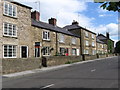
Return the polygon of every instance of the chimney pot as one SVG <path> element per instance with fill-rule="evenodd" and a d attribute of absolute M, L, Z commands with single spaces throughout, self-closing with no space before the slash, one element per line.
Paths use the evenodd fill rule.
<path fill-rule="evenodd" d="M 77 21 L 73 20 L 72 25 L 78 25 L 79 23 Z"/>
<path fill-rule="evenodd" d="M 56 24 L 57 20 L 54 18 L 52 18 L 48 20 L 50 22 L 48 23 L 54 26 L 56 26 Z"/>
<path fill-rule="evenodd" d="M 35 11 L 31 13 L 31 18 L 32 18 L 37 21 L 41 20 L 40 19 L 40 13 L 37 11 Z"/>

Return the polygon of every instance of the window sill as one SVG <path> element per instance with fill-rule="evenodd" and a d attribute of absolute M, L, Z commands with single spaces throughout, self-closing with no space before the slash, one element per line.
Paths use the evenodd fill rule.
<path fill-rule="evenodd" d="M 47 41 L 50 42 L 52 40 L 48 39 L 43 39 L 43 41 Z"/>
<path fill-rule="evenodd" d="M 13 59 L 18 57 L 2 57 L 5 59 Z"/>
<path fill-rule="evenodd" d="M 16 19 L 18 19 L 18 17 L 16 16 L 12 16 L 4 14 L 3 13 L 4 16 Z"/>
<path fill-rule="evenodd" d="M 18 37 L 17 36 L 13 36 L 3 35 L 3 37 L 12 38 L 18 39 Z"/>
<path fill-rule="evenodd" d="M 58 41 L 60 42 L 58 43 L 65 44 L 65 42 Z"/>

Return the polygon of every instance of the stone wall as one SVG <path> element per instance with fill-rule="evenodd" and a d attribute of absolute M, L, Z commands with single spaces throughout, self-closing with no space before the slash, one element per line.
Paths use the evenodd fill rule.
<path fill-rule="evenodd" d="M 3 74 L 11 73 L 23 71 L 28 70 L 37 69 L 35 68 L 40 68 L 41 66 L 41 59 L 39 58 L 29 58 L 27 59 L 2 59 L 2 70 Z"/>
<path fill-rule="evenodd" d="M 52 66 L 57 65 L 64 64 L 68 62 L 71 62 L 82 61 L 82 57 L 80 56 L 54 56 L 50 57 L 46 57 L 47 59 L 47 66 Z"/>
<path fill-rule="evenodd" d="M 88 60 L 90 60 L 97 59 L 97 55 L 82 55 L 82 57 L 83 61 Z"/>

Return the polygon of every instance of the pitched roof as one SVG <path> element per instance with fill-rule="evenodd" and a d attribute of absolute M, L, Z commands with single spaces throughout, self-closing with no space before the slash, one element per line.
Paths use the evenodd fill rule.
<path fill-rule="evenodd" d="M 97 34 L 87 29 L 82 27 L 77 24 L 72 24 L 74 25 L 68 25 L 62 28 L 68 29 L 69 31 L 79 29 L 83 29 L 94 34 Z"/>
<path fill-rule="evenodd" d="M 54 26 L 50 24 L 43 22 L 34 20 L 33 18 L 32 21 L 32 26 L 34 26 L 40 28 L 46 29 L 52 31 L 65 34 L 72 36 L 74 36 L 79 38 L 81 37 L 71 32 L 66 30 L 66 29 L 56 26 Z"/>
<path fill-rule="evenodd" d="M 101 40 L 106 40 L 108 38 L 102 34 L 98 34 L 97 38 Z"/>
<path fill-rule="evenodd" d="M 96 38 L 96 41 L 97 43 L 106 44 L 106 43 L 102 41 L 98 38 Z"/>
<path fill-rule="evenodd" d="M 19 5 L 27 8 L 32 9 L 32 7 L 25 5 L 16 1 L 12 0 L 3 0 L 6 1 Z"/>

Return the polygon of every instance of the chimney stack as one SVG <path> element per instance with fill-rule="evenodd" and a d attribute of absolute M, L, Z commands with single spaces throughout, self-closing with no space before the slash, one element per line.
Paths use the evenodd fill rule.
<path fill-rule="evenodd" d="M 108 40 L 109 38 L 109 32 L 106 32 L 106 36 Z"/>
<path fill-rule="evenodd" d="M 73 20 L 72 25 L 78 25 L 79 23 L 77 21 Z"/>
<path fill-rule="evenodd" d="M 40 13 L 37 11 L 35 11 L 31 13 L 31 18 L 32 18 L 37 21 L 41 20 L 40 19 Z"/>
<path fill-rule="evenodd" d="M 48 23 L 54 26 L 56 26 L 56 24 L 57 20 L 54 18 L 52 18 L 48 20 L 50 22 Z"/>

